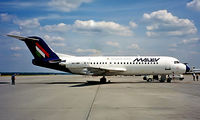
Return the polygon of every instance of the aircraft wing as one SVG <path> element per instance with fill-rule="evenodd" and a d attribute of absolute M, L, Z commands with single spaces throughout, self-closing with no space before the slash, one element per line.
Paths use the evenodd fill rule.
<path fill-rule="evenodd" d="M 109 67 L 87 67 L 87 70 L 88 72 L 93 74 L 94 75 L 104 75 L 109 73 L 124 72 L 127 70 L 124 68 Z"/>

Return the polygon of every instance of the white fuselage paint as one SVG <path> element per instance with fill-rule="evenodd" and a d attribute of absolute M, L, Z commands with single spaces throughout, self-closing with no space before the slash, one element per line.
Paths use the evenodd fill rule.
<path fill-rule="evenodd" d="M 92 56 L 82 57 L 70 56 L 62 54 L 58 54 L 61 59 L 67 61 L 60 64 L 66 66 L 72 73 L 77 74 L 88 74 L 86 68 L 104 68 L 121 69 L 125 69 L 125 71 L 117 72 L 112 72 L 105 74 L 108 75 L 149 75 L 147 74 L 156 75 L 162 75 L 177 74 L 181 74 L 185 73 L 186 69 L 186 67 L 184 64 L 180 63 L 178 59 L 172 57 L 156 56 L 102 56 L 96 57 Z"/>
<path fill-rule="evenodd" d="M 73 73 L 75 74 L 94 75 L 98 76 L 115 75 L 159 75 L 182 74 L 190 71 L 189 67 L 184 64 L 180 63 L 177 59 L 172 57 L 156 56 L 101 56 L 97 57 L 91 56 L 82 57 L 72 56 L 69 55 L 56 53 L 47 46 L 41 38 L 37 37 L 25 37 L 13 35 L 9 35 L 7 36 L 11 37 L 24 41 L 27 45 L 32 53 L 35 59 L 33 59 L 33 64 L 36 65 L 49 68 L 54 69 L 60 70 Z M 46 59 L 45 57 L 46 54 L 39 48 L 38 49 L 37 44 L 41 46 L 41 48 L 46 48 L 48 53 L 48 55 Z M 42 59 L 37 57 L 34 52 L 35 49 L 36 49 L 43 57 Z M 101 81 L 105 81 L 105 77 L 104 76 L 101 80 Z M 35 46 L 36 46 L 36 48 L 34 49 L 31 47 Z M 30 44 L 34 45 L 30 46 Z M 161 76 L 161 78 L 165 78 L 163 77 Z"/>

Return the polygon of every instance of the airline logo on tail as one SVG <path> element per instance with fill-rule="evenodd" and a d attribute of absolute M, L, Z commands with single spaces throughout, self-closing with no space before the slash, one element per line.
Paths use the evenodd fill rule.
<path fill-rule="evenodd" d="M 41 45 L 40 46 L 38 42 L 36 42 L 36 55 L 41 58 L 43 58 L 41 57 L 45 58 L 45 56 L 49 58 L 50 56 L 48 52 L 44 49 L 43 49 Z"/>

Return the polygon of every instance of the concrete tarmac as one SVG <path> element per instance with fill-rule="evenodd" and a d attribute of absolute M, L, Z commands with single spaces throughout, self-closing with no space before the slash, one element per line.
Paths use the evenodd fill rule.
<path fill-rule="evenodd" d="M 103 84 L 99 84 L 99 77 L 90 77 L 71 75 L 52 75 L 48 76 L 16 76 L 16 85 L 10 85 L 10 77 L 0 77 L 0 120 L 73 120 L 170 120 L 200 120 L 200 81 L 192 81 L 192 76 L 187 75 L 183 81 L 172 81 L 172 83 L 160 83 L 156 82 L 152 83 L 148 83 L 142 80 L 142 77 L 107 77 L 112 83 Z M 91 81 L 88 83 L 85 81 Z"/>

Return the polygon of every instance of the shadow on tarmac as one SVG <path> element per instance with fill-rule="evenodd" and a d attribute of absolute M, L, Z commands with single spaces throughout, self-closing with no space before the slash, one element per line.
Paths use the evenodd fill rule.
<path fill-rule="evenodd" d="M 65 85 L 70 84 L 76 84 L 68 87 L 80 87 L 89 86 L 103 84 L 98 81 L 87 81 L 85 82 L 33 82 L 29 83 L 31 82 L 27 83 L 28 82 L 24 83 L 17 83 L 20 84 L 49 84 L 56 85 L 67 84 Z M 107 84 L 109 83 L 104 83 Z"/>
<path fill-rule="evenodd" d="M 131 82 L 109 82 L 111 81 L 104 83 L 100 83 L 100 81 L 89 81 L 79 84 L 71 86 L 69 87 L 79 87 L 90 86 L 99 85 L 112 84 L 142 84 L 147 83 L 147 84 L 149 83 L 145 81 L 141 81 L 133 82 L 135 81 Z M 159 84 L 161 82 L 149 82 L 151 83 L 155 83 Z"/>
<path fill-rule="evenodd" d="M 61 82 L 57 81 L 59 82 L 35 82 L 29 83 L 31 82 L 25 83 L 17 83 L 20 84 L 50 84 L 55 85 L 53 84 L 57 85 L 66 84 L 66 85 L 69 84 L 74 84 L 76 85 L 72 85 L 68 87 L 78 87 L 93 86 L 98 85 L 113 84 L 145 84 L 143 83 L 148 84 L 164 84 L 157 81 L 151 82 L 141 81 L 125 82 L 109 82 L 111 81 L 104 83 L 100 83 L 100 81 L 94 81 L 78 82 Z M 3 83 L 5 84 L 9 84 L 9 82 L 7 83 Z M 0 82 L 0 84 L 4 84 L 2 83 Z M 177 82 L 172 82 L 175 83 Z"/>
<path fill-rule="evenodd" d="M 97 85 L 112 84 L 142 84 L 140 83 L 144 84 L 144 83 L 148 84 L 148 82 L 144 81 L 140 81 L 134 82 L 136 81 L 130 82 L 112 82 L 100 83 L 100 81 L 88 81 L 84 82 L 40 82 L 26 83 L 18 83 L 21 84 L 58 84 L 56 85 L 63 84 L 76 84 L 68 87 L 77 87 L 92 86 Z M 152 83 L 161 83 L 159 82 L 149 82 Z"/>
<path fill-rule="evenodd" d="M 0 82 L 0 84 L 10 84 L 10 82 Z"/>
<path fill-rule="evenodd" d="M 90 86 L 102 84 L 98 81 L 88 81 L 86 82 L 51 82 L 46 84 L 75 84 L 77 85 L 68 86 L 71 87 L 79 87 Z"/>

